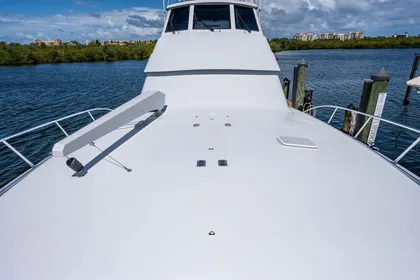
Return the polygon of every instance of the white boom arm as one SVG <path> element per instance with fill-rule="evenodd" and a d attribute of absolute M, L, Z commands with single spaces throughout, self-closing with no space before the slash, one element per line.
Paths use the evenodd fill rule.
<path fill-rule="evenodd" d="M 165 105 L 165 94 L 159 91 L 156 92 L 152 91 L 146 91 L 139 96 L 134 98 L 107 114 L 90 124 L 64 139 L 54 145 L 52 152 L 54 157 L 64 157 L 72 153 L 109 133 L 135 119 L 149 112 L 162 109 Z"/>

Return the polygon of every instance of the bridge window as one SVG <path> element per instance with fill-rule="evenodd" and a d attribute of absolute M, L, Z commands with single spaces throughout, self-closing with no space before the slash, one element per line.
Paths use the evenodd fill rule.
<path fill-rule="evenodd" d="M 194 5 L 193 29 L 209 29 L 211 32 L 215 29 L 231 29 L 230 14 L 230 9 L 229 5 Z"/>
<path fill-rule="evenodd" d="M 165 33 L 166 32 L 183 31 L 188 29 L 189 13 L 189 11 L 190 7 L 188 6 L 186 7 L 176 8 L 171 10 L 166 29 Z"/>
<path fill-rule="evenodd" d="M 238 29 L 250 31 L 259 31 L 258 25 L 255 17 L 254 10 L 255 9 L 241 6 L 236 6 L 235 4 L 235 17 L 236 29 Z"/>

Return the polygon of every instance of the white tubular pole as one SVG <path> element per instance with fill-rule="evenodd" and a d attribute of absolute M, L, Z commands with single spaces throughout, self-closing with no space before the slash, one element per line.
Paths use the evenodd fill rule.
<path fill-rule="evenodd" d="M 55 123 L 62 131 L 66 136 L 66 137 L 70 136 L 68 134 L 64 129 L 58 122 L 57 120 Z"/>
<path fill-rule="evenodd" d="M 52 152 L 54 157 L 64 157 L 74 152 L 120 127 L 137 118 L 152 111 L 161 110 L 165 105 L 165 96 L 162 92 L 147 91 L 127 102 L 104 116 L 93 122 L 66 138 L 54 145 Z"/>
<path fill-rule="evenodd" d="M 361 133 L 367 125 L 372 119 L 372 117 L 370 117 L 359 130 L 355 136 L 354 137 L 355 140 Z"/>
<path fill-rule="evenodd" d="M 88 111 L 89 116 L 91 117 L 94 122 L 95 120 L 95 119 L 91 113 L 92 112 Z"/>
<path fill-rule="evenodd" d="M 4 142 L 4 146 L 5 145 L 9 148 L 17 155 L 29 165 L 32 169 L 35 165 L 25 157 L 18 151 L 13 147 L 6 141 L 2 141 L 3 144 Z"/>
<path fill-rule="evenodd" d="M 420 143 L 420 137 L 415 141 L 400 155 L 394 162 L 395 163 L 397 163 L 410 151 L 419 143 Z"/>
<path fill-rule="evenodd" d="M 334 112 L 332 114 L 327 123 L 330 124 L 338 109 L 339 108 L 335 108 Z"/>

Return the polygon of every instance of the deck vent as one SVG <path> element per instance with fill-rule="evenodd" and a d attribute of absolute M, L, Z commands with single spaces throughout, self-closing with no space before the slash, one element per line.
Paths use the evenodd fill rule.
<path fill-rule="evenodd" d="M 225 127 L 232 127 L 232 124 L 230 123 L 225 123 Z"/>
<path fill-rule="evenodd" d="M 206 167 L 206 160 L 197 160 L 197 165 L 195 166 L 200 167 Z"/>
<path fill-rule="evenodd" d="M 193 127 L 199 127 L 201 125 L 199 124 L 193 124 Z"/>
<path fill-rule="evenodd" d="M 207 148 L 209 149 L 207 150 L 214 151 L 214 148 Z"/>
<path fill-rule="evenodd" d="M 221 167 L 227 167 L 228 166 L 227 161 L 228 160 L 219 160 L 218 162 L 218 166 Z"/>
<path fill-rule="evenodd" d="M 278 136 L 277 139 L 279 143 L 285 146 L 292 147 L 301 148 L 312 149 L 316 149 L 318 148 L 316 144 L 314 144 L 311 140 L 304 138 L 294 137 L 282 136 Z"/>

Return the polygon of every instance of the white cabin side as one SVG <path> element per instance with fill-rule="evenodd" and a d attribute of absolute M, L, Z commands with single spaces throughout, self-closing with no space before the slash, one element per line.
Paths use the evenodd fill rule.
<path fill-rule="evenodd" d="M 178 3 L 168 6 L 162 36 L 158 41 L 146 67 L 145 71 L 148 75 L 144 85 L 143 92 L 152 90 L 165 92 L 168 104 L 173 108 L 251 108 L 287 110 L 287 105 L 278 74 L 280 69 L 266 38 L 263 34 L 257 4 L 240 1 L 214 1 L 210 3 L 201 1 L 188 1 Z"/>

